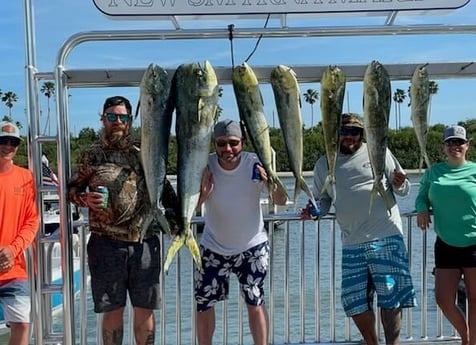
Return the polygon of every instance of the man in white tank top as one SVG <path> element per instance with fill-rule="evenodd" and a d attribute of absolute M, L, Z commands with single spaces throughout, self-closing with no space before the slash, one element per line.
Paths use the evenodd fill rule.
<path fill-rule="evenodd" d="M 214 129 L 214 144 L 216 152 L 209 156 L 208 169 L 204 172 L 199 204 L 205 203 L 205 225 L 200 244 L 203 268 L 195 273 L 195 298 L 197 302 L 197 335 L 199 345 L 211 345 L 215 326 L 215 318 L 214 305 L 228 297 L 230 273 L 236 274 L 248 309 L 250 328 L 255 345 L 268 345 L 268 316 L 264 304 L 264 291 L 263 287 L 268 267 L 269 249 L 268 238 L 264 225 L 260 203 L 261 192 L 266 191 L 267 175 L 256 154 L 242 151 L 244 142 L 242 131 L 239 122 L 225 120 L 217 123 Z M 272 195 L 275 204 L 285 204 L 286 196 L 277 189 Z M 260 181 L 253 181 L 251 177 L 255 168 L 259 174 Z"/>

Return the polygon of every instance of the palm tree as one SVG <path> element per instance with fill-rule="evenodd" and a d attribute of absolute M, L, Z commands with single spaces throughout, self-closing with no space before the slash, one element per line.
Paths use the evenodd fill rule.
<path fill-rule="evenodd" d="M 18 101 L 18 97 L 14 92 L 10 91 L 7 92 L 2 94 L 1 101 L 5 103 L 5 104 L 9 109 L 9 115 L 8 113 L 9 118 L 12 118 L 11 113 L 14 103 Z"/>
<path fill-rule="evenodd" d="M 314 119 L 314 115 L 313 106 L 315 102 L 319 99 L 319 92 L 316 90 L 312 89 L 308 89 L 303 95 L 305 100 L 305 102 L 309 103 L 311 108 L 311 127 L 313 127 Z"/>
<path fill-rule="evenodd" d="M 400 106 L 403 101 L 405 98 L 406 97 L 405 92 L 403 89 L 399 89 L 397 88 L 393 96 L 393 101 L 397 103 L 396 112 L 395 110 L 396 124 L 396 130 L 399 130 L 401 126 L 401 110 Z M 397 115 L 397 109 L 398 111 L 398 118 Z"/>
<path fill-rule="evenodd" d="M 43 132 L 43 136 L 46 132 L 46 128 L 48 128 L 48 135 L 50 135 L 50 98 L 54 96 L 55 92 L 55 84 L 52 82 L 45 82 L 39 91 L 47 97 L 47 117 L 45 125 L 45 128 Z"/>
<path fill-rule="evenodd" d="M 429 83 L 429 95 L 428 114 L 428 124 L 430 123 L 431 109 L 431 104 L 432 96 L 436 94 L 439 90 L 439 86 L 438 85 L 435 81 L 431 80 Z"/>

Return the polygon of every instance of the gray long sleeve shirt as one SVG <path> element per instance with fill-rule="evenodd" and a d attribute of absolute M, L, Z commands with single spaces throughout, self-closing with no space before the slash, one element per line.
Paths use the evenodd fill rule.
<path fill-rule="evenodd" d="M 380 195 L 377 196 L 369 214 L 369 202 L 374 180 L 366 144 L 364 143 L 354 154 L 349 155 L 339 154 L 336 165 L 335 201 L 334 206 L 338 223 L 341 229 L 342 246 L 348 246 L 358 244 L 402 233 L 402 223 L 398 206 L 393 193 L 403 196 L 408 195 L 410 189 L 410 185 L 408 180 L 397 190 L 392 191 L 391 182 L 394 170 L 403 172 L 402 168 L 391 152 L 387 149 L 385 169 L 383 183 L 393 203 L 390 216 Z M 315 195 L 320 195 L 321 214 L 326 215 L 332 206 L 333 192 L 333 187 L 329 185 L 321 195 L 321 190 L 328 173 L 326 156 L 322 156 L 316 163 L 314 170 L 314 189 Z"/>

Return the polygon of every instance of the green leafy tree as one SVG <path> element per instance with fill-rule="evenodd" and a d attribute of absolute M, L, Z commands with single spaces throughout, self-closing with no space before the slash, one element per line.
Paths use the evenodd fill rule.
<path fill-rule="evenodd" d="M 404 100 L 406 96 L 404 90 L 402 89 L 397 88 L 393 96 L 393 101 L 396 102 L 395 114 L 396 124 L 395 128 L 396 130 L 400 130 L 401 124 L 401 104 Z"/>
<path fill-rule="evenodd" d="M 46 130 L 48 127 L 48 135 L 50 135 L 50 101 L 51 97 L 53 97 L 55 93 L 55 84 L 52 82 L 44 82 L 42 86 L 40 90 L 40 91 L 43 95 L 47 97 L 47 117 L 43 134 L 44 135 L 46 134 Z"/>
<path fill-rule="evenodd" d="M 12 117 L 12 108 L 14 104 L 18 101 L 18 97 L 14 92 L 10 91 L 7 92 L 2 94 L 1 100 L 3 101 L 8 108 L 9 110 L 8 115 L 11 120 Z"/>
<path fill-rule="evenodd" d="M 306 102 L 310 104 L 311 112 L 311 127 L 315 126 L 314 125 L 314 104 L 319 98 L 319 92 L 316 90 L 312 89 L 308 89 L 303 95 Z"/>

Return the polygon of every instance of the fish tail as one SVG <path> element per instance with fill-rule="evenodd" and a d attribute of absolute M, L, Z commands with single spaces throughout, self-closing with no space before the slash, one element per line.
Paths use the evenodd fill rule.
<path fill-rule="evenodd" d="M 369 205 L 369 215 L 370 215 L 373 205 L 375 198 L 378 194 L 378 191 L 376 187 L 376 184 L 374 184 L 374 185 L 371 192 L 370 196 Z"/>
<path fill-rule="evenodd" d="M 426 151 L 424 151 L 423 154 L 423 158 L 425 162 L 427 170 L 431 165 L 431 164 L 430 160 Z"/>
<path fill-rule="evenodd" d="M 268 177 L 268 189 L 271 201 L 274 203 L 272 195 L 272 191 L 273 191 L 275 186 L 277 186 L 286 197 L 288 199 L 289 197 L 287 192 L 287 188 L 285 186 L 279 178 L 275 173 L 272 173 L 272 175 Z"/>
<path fill-rule="evenodd" d="M 392 209 L 392 203 L 382 183 L 381 182 L 379 183 L 374 183 L 371 193 L 370 197 L 369 206 L 369 214 L 370 214 L 374 201 L 379 193 L 382 198 L 384 203 L 390 215 L 392 214 L 391 207 Z"/>
<path fill-rule="evenodd" d="M 337 193 L 336 189 L 336 185 L 335 181 L 333 182 L 332 183 L 332 189 L 333 193 L 332 200 L 332 204 L 335 204 Z"/>
<path fill-rule="evenodd" d="M 143 240 L 147 231 L 147 230 L 152 222 L 154 217 L 153 216 L 152 214 L 148 214 L 145 219 L 143 224 L 142 227 L 140 238 L 140 240 L 141 244 Z"/>
<path fill-rule="evenodd" d="M 170 236 L 171 232 L 169 223 L 167 219 L 160 209 L 156 209 L 154 212 L 154 218 L 159 224 L 162 230 L 163 231 Z"/>
<path fill-rule="evenodd" d="M 315 201 L 316 200 L 312 191 L 307 184 L 303 178 L 300 179 L 301 183 L 301 187 L 302 189 L 306 194 L 313 205 L 317 210 L 318 208 L 316 204 Z"/>
<path fill-rule="evenodd" d="M 173 259 L 178 251 L 184 244 L 186 239 L 186 235 L 185 233 L 181 233 L 181 234 L 176 235 L 174 239 L 170 245 L 168 250 L 167 253 L 166 259 L 164 263 L 164 270 L 165 274 L 168 274 L 168 271 L 171 263 Z"/>
<path fill-rule="evenodd" d="M 298 197 L 300 193 L 303 188 L 302 187 L 303 183 L 304 182 L 302 177 L 295 179 L 294 194 L 293 199 L 293 203 L 296 204 Z"/>
<path fill-rule="evenodd" d="M 189 229 L 186 235 L 185 243 L 191 254 L 193 259 L 195 262 L 199 270 L 203 269 L 202 268 L 202 264 L 201 260 L 200 251 L 194 235 L 192 231 Z"/>
<path fill-rule="evenodd" d="M 334 185 L 333 192 L 334 190 L 334 194 L 333 198 L 335 195 L 335 177 L 331 175 L 327 175 L 327 176 L 324 182 L 322 188 L 321 186 L 320 194 L 323 194 L 329 186 L 330 185 Z"/>

